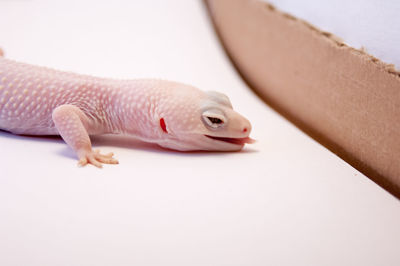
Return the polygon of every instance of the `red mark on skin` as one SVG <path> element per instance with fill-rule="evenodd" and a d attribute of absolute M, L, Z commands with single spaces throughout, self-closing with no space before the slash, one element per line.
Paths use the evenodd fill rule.
<path fill-rule="evenodd" d="M 245 128 L 244 127 L 243 132 L 247 132 L 247 128 Z"/>
<path fill-rule="evenodd" d="M 166 128 L 166 125 L 163 117 L 162 119 L 161 117 L 160 122 L 160 126 L 165 133 L 169 133 L 168 132 Z"/>

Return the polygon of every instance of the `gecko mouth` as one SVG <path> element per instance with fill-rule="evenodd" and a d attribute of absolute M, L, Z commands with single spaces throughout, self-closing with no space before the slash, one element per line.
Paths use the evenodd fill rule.
<path fill-rule="evenodd" d="M 229 143 L 239 145 L 250 144 L 255 142 L 255 140 L 250 138 L 251 137 L 239 138 L 235 138 L 221 137 L 217 137 L 208 135 L 204 135 L 207 137 L 212 139 Z"/>

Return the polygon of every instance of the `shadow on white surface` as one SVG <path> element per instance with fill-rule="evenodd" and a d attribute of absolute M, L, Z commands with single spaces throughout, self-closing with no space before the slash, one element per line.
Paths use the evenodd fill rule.
<path fill-rule="evenodd" d="M 219 156 L 235 153 L 254 153 L 259 152 L 258 150 L 246 147 L 240 151 L 235 152 L 207 151 L 185 151 L 185 152 L 167 149 L 153 143 L 144 142 L 129 136 L 111 135 L 101 135 L 97 136 L 91 136 L 91 139 L 93 148 L 105 146 L 122 148 L 123 149 L 144 151 L 148 152 L 165 154 L 165 156 L 188 156 L 197 157 L 214 155 Z M 24 141 L 28 143 L 32 142 L 63 143 L 65 147 L 56 152 L 57 154 L 67 158 L 77 160 L 75 153 L 70 149 L 60 136 L 54 136 L 50 135 L 46 136 L 26 135 L 16 135 L 6 131 L 0 130 L 0 138 L 11 139 L 18 141 Z"/>
<path fill-rule="evenodd" d="M 210 156 L 210 154 L 219 156 L 223 156 L 227 154 L 232 154 L 232 152 L 211 151 L 179 151 L 167 149 L 153 143 L 147 143 L 128 136 L 108 135 L 102 136 L 93 136 L 92 141 L 93 145 L 98 146 L 106 146 L 124 148 L 134 150 L 140 150 L 150 152 L 165 153 L 165 156 Z M 237 152 L 246 153 L 251 153 L 258 152 L 258 150 L 250 148 L 247 146 L 242 150 Z"/>

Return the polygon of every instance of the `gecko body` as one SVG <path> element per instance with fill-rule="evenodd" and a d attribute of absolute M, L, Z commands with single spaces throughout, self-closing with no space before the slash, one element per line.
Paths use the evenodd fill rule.
<path fill-rule="evenodd" d="M 228 97 L 218 92 L 204 92 L 192 86 L 170 81 L 150 79 L 126 80 L 108 79 L 70 73 L 13 61 L 3 57 L 0 49 L 0 129 L 17 134 L 40 135 L 60 135 L 78 156 L 80 165 L 91 164 L 100 167 L 102 163 L 118 163 L 112 153 L 105 155 L 92 150 L 89 135 L 112 133 L 130 135 L 143 141 L 156 143 L 163 147 L 182 151 L 201 150 L 235 151 L 243 148 L 244 144 L 254 142 L 249 137 L 251 126 L 248 120 L 234 111 Z"/>

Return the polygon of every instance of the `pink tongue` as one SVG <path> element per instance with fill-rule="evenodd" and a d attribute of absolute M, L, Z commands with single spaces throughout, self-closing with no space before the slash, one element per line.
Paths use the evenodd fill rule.
<path fill-rule="evenodd" d="M 225 140 L 225 141 L 241 145 L 244 144 L 251 144 L 255 142 L 255 140 L 250 138 L 251 137 L 247 137 L 245 138 L 235 138 L 229 139 L 229 138 Z"/>
<path fill-rule="evenodd" d="M 206 135 L 204 135 L 212 139 L 218 140 L 220 141 L 224 141 L 230 143 L 241 145 L 243 145 L 247 143 L 250 144 L 256 142 L 255 140 L 250 138 L 251 137 L 239 138 L 231 138 L 217 137 Z"/>
<path fill-rule="evenodd" d="M 246 143 L 251 144 L 256 142 L 256 140 L 249 137 L 247 137 L 243 139 L 243 142 Z"/>

